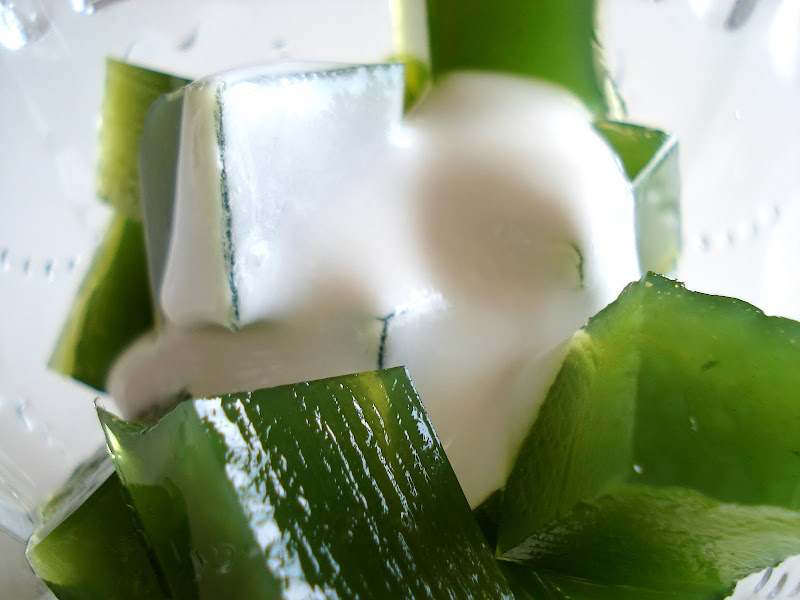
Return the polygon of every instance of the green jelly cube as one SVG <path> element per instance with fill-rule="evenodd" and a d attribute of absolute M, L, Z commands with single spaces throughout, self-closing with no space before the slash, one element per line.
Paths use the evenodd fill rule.
<path fill-rule="evenodd" d="M 611 91 L 599 52 L 595 30 L 595 0 L 501 0 L 494 2 L 479 0 L 426 0 L 432 74 L 434 81 L 453 70 L 484 70 L 509 73 L 547 80 L 570 90 L 598 115 L 606 116 L 610 110 L 606 93 Z M 402 31 L 401 23 L 401 34 L 411 38 L 415 31 Z"/>
<path fill-rule="evenodd" d="M 117 213 L 112 219 L 78 292 L 49 363 L 51 368 L 99 390 L 105 390 L 108 375 L 112 365 L 121 352 L 137 337 L 154 326 L 153 303 L 151 299 L 143 224 Z"/>
<path fill-rule="evenodd" d="M 100 417 L 118 470 L 175 598 L 194 598 L 512 598 L 507 585 L 476 524 L 442 448 L 404 368 L 396 368 L 181 403 L 152 428 L 124 422 L 101 410 Z"/>
<path fill-rule="evenodd" d="M 188 84 L 190 80 L 109 58 L 106 62 L 106 78 L 102 109 L 98 159 L 98 195 L 122 214 L 141 221 L 139 159 L 139 150 L 147 113 L 150 106 L 158 97 Z"/>
<path fill-rule="evenodd" d="M 651 274 L 634 284 L 574 336 L 565 361 L 520 452 L 504 492 L 497 544 L 504 557 L 554 572 L 601 583 L 724 595 L 740 578 L 800 552 L 800 328 L 800 323 L 767 316 L 743 301 L 690 292 L 676 282 Z"/>
<path fill-rule="evenodd" d="M 34 571 L 60 600 L 158 600 L 170 597 L 141 535 L 141 528 L 114 470 L 107 450 L 103 448 L 102 453 L 78 469 L 59 493 L 42 507 L 44 523 L 33 535 L 29 541 L 26 553 L 30 564 Z"/>
<path fill-rule="evenodd" d="M 51 368 L 99 390 L 105 390 L 106 380 L 112 364 L 124 348 L 137 336 L 154 325 L 153 302 L 150 291 L 140 188 L 139 155 L 148 109 L 159 96 L 187 84 L 189 80 L 108 58 L 106 62 L 106 79 L 101 119 L 98 173 L 98 195 L 114 208 L 114 215 L 79 291 L 50 361 Z"/>

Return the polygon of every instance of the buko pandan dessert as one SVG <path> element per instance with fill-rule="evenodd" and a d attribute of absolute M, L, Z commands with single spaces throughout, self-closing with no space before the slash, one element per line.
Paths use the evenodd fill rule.
<path fill-rule="evenodd" d="M 639 270 L 672 268 L 678 247 L 674 140 L 659 132 L 613 120 L 593 48 L 592 3 L 471 2 L 429 1 L 432 89 L 407 113 L 402 65 L 295 65 L 241 69 L 192 82 L 111 61 L 106 111 L 115 116 L 127 111 L 122 101 L 139 98 L 122 136 L 105 131 L 102 145 L 120 160 L 107 162 L 101 178 L 117 216 L 84 286 L 53 365 L 111 394 L 117 414 L 99 409 L 111 454 L 82 470 L 29 544 L 30 563 L 61 598 L 374 598 L 723 598 L 739 578 L 800 551 L 795 426 L 799 324 L 768 318 L 746 303 L 690 293 L 671 280 Z M 103 552 L 111 531 L 121 532 L 115 552 Z M 91 576 L 89 563 L 121 577 Z M 117 265 L 142 264 L 128 279 Z M 119 317 L 129 310 L 141 316 L 132 326 Z M 140 162 L 132 167 L 130 145 L 140 146 Z M 101 526 L 117 514 L 116 529 Z"/>
<path fill-rule="evenodd" d="M 530 397 L 541 396 L 551 381 L 570 335 L 637 275 L 631 188 L 612 151 L 593 128 L 588 112 L 571 95 L 550 85 L 498 75 L 458 74 L 437 86 L 403 123 L 401 65 L 376 65 L 274 76 L 245 70 L 191 84 L 184 88 L 171 223 L 164 228 L 144 195 L 145 226 L 149 240 L 158 240 L 156 230 L 167 232 L 162 272 L 153 292 L 164 326 L 137 342 L 116 365 L 109 381 L 110 394 L 131 415 L 156 403 L 169 404 L 182 394 L 205 396 L 398 365 L 408 366 L 470 503 L 475 505 L 503 484 L 517 445 L 537 409 Z"/>

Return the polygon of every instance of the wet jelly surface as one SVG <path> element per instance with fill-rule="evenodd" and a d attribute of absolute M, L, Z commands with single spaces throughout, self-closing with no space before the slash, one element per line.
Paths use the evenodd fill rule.
<path fill-rule="evenodd" d="M 677 282 L 651 274 L 631 286 L 574 337 L 562 369 L 517 460 L 505 491 L 498 544 L 505 557 L 599 582 L 712 592 L 724 595 L 739 578 L 800 552 L 800 518 L 797 479 L 800 469 L 797 402 L 800 323 L 767 316 L 743 301 L 690 292 Z"/>
<path fill-rule="evenodd" d="M 511 597 L 500 571 L 481 535 L 442 448 L 404 369 L 398 368 L 209 399 L 184 401 L 152 428 L 124 422 L 107 413 L 100 413 L 115 463 L 174 596 L 180 598 L 333 598 L 494 598 Z"/>

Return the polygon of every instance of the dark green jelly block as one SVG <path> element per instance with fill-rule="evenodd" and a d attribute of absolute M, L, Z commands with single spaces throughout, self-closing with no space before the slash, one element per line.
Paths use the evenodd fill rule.
<path fill-rule="evenodd" d="M 159 600 L 169 598 L 164 582 L 144 543 L 138 521 L 125 496 L 123 488 L 114 470 L 107 450 L 103 447 L 103 454 L 79 468 L 61 491 L 42 507 L 44 524 L 35 531 L 29 542 L 26 554 L 34 571 L 60 600 Z"/>
<path fill-rule="evenodd" d="M 105 389 L 107 376 L 115 359 L 133 340 L 153 326 L 153 313 L 148 276 L 143 225 L 118 213 L 112 219 L 74 301 L 49 363 L 51 368 L 101 391 Z"/>
<path fill-rule="evenodd" d="M 139 149 L 148 108 L 161 95 L 177 89 L 187 84 L 190 80 L 109 58 L 106 62 L 106 79 L 101 115 L 100 137 L 98 155 L 98 195 L 116 209 L 130 218 L 141 219 L 139 180 Z"/>
<path fill-rule="evenodd" d="M 596 115 L 605 116 L 609 109 L 604 91 L 606 76 L 601 64 L 594 24 L 595 4 L 593 0 L 503 0 L 488 3 L 484 0 L 427 0 L 427 11 L 432 74 L 434 81 L 448 72 L 458 70 L 486 70 L 540 78 L 572 90 Z"/>
<path fill-rule="evenodd" d="M 725 594 L 742 577 L 800 552 L 800 451 L 800 323 L 768 316 L 743 301 L 690 292 L 678 283 L 650 273 L 632 286 L 573 337 L 566 359 L 519 454 L 506 487 L 499 528 L 499 548 L 505 557 L 571 576 L 620 585 L 657 585 Z"/>
<path fill-rule="evenodd" d="M 182 402 L 153 428 L 123 422 L 104 412 L 99 413 L 114 460 L 176 598 L 279 598 L 302 597 L 349 598 L 512 598 L 507 585 L 475 522 L 438 439 L 404 368 L 397 368 L 214 398 Z"/>
<path fill-rule="evenodd" d="M 640 268 L 642 272 L 652 271 L 668 275 L 676 268 L 682 246 L 682 233 L 680 199 L 681 187 L 679 163 L 679 146 L 676 138 L 662 131 L 632 124 L 613 121 L 598 121 L 595 126 L 617 153 L 632 184 L 635 201 L 635 227 Z"/>

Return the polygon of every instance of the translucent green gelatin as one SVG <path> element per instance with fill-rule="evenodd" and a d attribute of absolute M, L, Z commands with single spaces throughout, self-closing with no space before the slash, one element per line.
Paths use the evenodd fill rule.
<path fill-rule="evenodd" d="M 577 95 L 594 113 L 605 116 L 609 110 L 605 94 L 605 73 L 600 64 L 594 25 L 595 2 L 591 0 L 505 0 L 494 2 L 479 0 L 427 0 L 427 10 L 431 64 L 434 81 L 451 70 L 485 70 L 541 78 L 567 88 Z"/>
<path fill-rule="evenodd" d="M 175 598 L 512 598 L 511 593 L 476 524 L 438 440 L 405 370 L 399 368 L 182 403 L 152 428 L 124 422 L 101 410 L 100 416 L 114 460 Z"/>
<path fill-rule="evenodd" d="M 130 342 L 153 326 L 153 304 L 151 300 L 143 226 L 140 222 L 119 214 L 114 216 L 78 292 L 49 363 L 51 368 L 99 390 L 104 390 L 111 365 Z"/>
<path fill-rule="evenodd" d="M 595 126 L 617 153 L 632 184 L 635 201 L 635 223 L 637 239 L 637 251 L 642 272 L 652 271 L 668 275 L 676 268 L 682 245 L 680 198 L 679 144 L 676 138 L 662 131 L 627 123 L 612 121 L 598 121 Z"/>
<path fill-rule="evenodd" d="M 148 109 L 160 95 L 185 85 L 189 80 L 108 58 L 106 62 L 106 79 L 101 119 L 98 173 L 98 195 L 114 208 L 114 215 L 104 238 L 95 253 L 92 264 L 75 299 L 49 364 L 51 368 L 99 390 L 104 390 L 110 367 L 121 352 L 131 341 L 154 325 L 153 306 L 142 217 L 139 154 Z M 175 161 L 168 148 L 157 153 L 169 165 Z"/>
<path fill-rule="evenodd" d="M 26 553 L 32 568 L 60 600 L 158 600 L 170 598 L 141 536 L 138 521 L 125 496 L 123 488 L 104 448 L 104 455 L 82 466 L 67 483 L 61 492 L 43 507 L 44 523 L 30 539 Z"/>
<path fill-rule="evenodd" d="M 389 57 L 389 62 L 396 62 L 404 64 L 404 78 L 405 82 L 404 99 L 404 108 L 406 111 L 412 108 L 423 96 L 430 84 L 430 69 L 426 62 L 413 56 L 403 55 Z"/>
<path fill-rule="evenodd" d="M 563 366 L 517 459 L 504 493 L 497 543 L 504 558 L 527 563 L 541 570 L 593 582 L 723 598 L 740 578 L 800 551 L 800 323 L 767 316 L 743 301 L 690 292 L 676 282 L 651 274 L 634 284 L 574 336 Z"/>
<path fill-rule="evenodd" d="M 141 219 L 139 180 L 139 149 L 148 109 L 159 96 L 186 85 L 190 80 L 109 58 L 106 62 L 106 81 L 101 116 L 100 140 L 98 155 L 98 195 L 120 212 L 131 218 Z"/>

